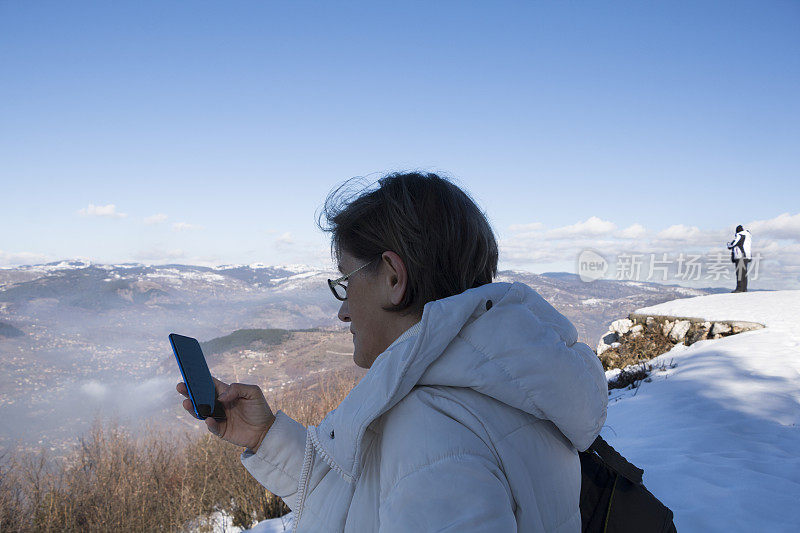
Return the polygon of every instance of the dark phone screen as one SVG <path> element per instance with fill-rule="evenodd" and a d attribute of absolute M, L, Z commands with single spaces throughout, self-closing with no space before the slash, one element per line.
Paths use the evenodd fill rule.
<path fill-rule="evenodd" d="M 199 418 L 204 419 L 212 415 L 215 405 L 216 393 L 214 383 L 199 343 L 196 339 L 172 333 L 169 337 L 185 383 L 197 414 Z"/>

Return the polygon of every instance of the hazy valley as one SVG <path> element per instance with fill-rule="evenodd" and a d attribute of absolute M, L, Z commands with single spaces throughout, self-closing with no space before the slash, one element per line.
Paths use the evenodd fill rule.
<path fill-rule="evenodd" d="M 336 273 L 300 266 L 233 265 L 213 268 L 184 265 L 102 265 L 74 261 L 0 269 L 0 362 L 5 370 L 0 375 L 0 404 L 7 418 L 0 432 L 0 451 L 14 446 L 32 450 L 44 445 L 57 455 L 69 449 L 95 416 L 117 417 L 123 425 L 139 429 L 145 423 L 175 428 L 201 427 L 179 407 L 181 398 L 174 389 L 180 377 L 167 337 L 171 331 L 198 338 L 204 345 L 211 372 L 222 380 L 256 383 L 271 397 L 286 387 L 314 387 L 318 378 L 333 370 L 361 371 L 352 363 L 352 340 L 346 326 L 336 319 L 338 306 L 325 281 Z M 723 291 L 719 289 L 701 290 L 639 282 L 602 280 L 584 284 L 573 274 L 559 273 L 537 274 L 503 270 L 496 281 L 520 281 L 530 285 L 576 325 L 581 340 L 594 347 L 610 322 L 638 308 L 669 300 Z M 241 330 L 284 330 L 261 333 L 243 344 Z"/>

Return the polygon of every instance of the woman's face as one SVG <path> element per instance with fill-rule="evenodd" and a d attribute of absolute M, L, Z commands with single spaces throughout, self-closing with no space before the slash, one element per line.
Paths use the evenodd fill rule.
<path fill-rule="evenodd" d="M 401 266 L 402 274 L 398 273 L 395 265 L 399 258 L 393 252 L 385 252 L 382 257 L 374 259 L 380 262 L 377 273 L 373 273 L 374 266 L 365 268 L 352 275 L 347 281 L 347 299 L 342 302 L 338 314 L 338 319 L 349 323 L 354 345 L 354 362 L 360 367 L 369 369 L 377 357 L 401 334 L 420 318 L 403 316 L 399 313 L 385 311 L 384 308 L 398 302 L 398 293 L 401 299 L 405 289 L 405 268 Z M 366 261 L 357 258 L 343 250 L 340 255 L 339 269 L 344 275 L 352 272 L 362 266 Z"/>

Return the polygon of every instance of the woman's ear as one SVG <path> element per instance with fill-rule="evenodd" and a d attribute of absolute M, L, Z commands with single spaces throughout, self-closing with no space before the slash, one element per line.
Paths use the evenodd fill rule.
<path fill-rule="evenodd" d="M 398 305 L 403 301 L 408 285 L 408 274 L 404 262 L 396 252 L 387 251 L 382 254 L 381 260 L 384 266 L 384 287 L 386 288 L 388 298 L 393 305 Z"/>

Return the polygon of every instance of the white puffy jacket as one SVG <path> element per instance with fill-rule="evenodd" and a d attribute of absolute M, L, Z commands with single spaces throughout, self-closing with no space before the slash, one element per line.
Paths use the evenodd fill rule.
<path fill-rule="evenodd" d="M 394 532 L 580 532 L 579 503 L 581 476 L 577 451 L 590 447 L 606 419 L 607 383 L 600 361 L 588 346 L 578 342 L 575 326 L 524 283 L 492 283 L 425 305 L 418 335 L 397 341 L 384 351 L 340 405 L 316 427 L 305 428 L 281 411 L 256 453 L 245 450 L 240 457 L 245 468 L 266 488 L 284 499 L 295 513 L 297 531 Z"/>
<path fill-rule="evenodd" d="M 727 244 L 728 249 L 732 249 L 732 254 L 731 258 L 734 262 L 740 259 L 752 259 L 751 250 L 752 237 L 749 230 L 745 229 L 736 233 L 732 241 Z"/>

